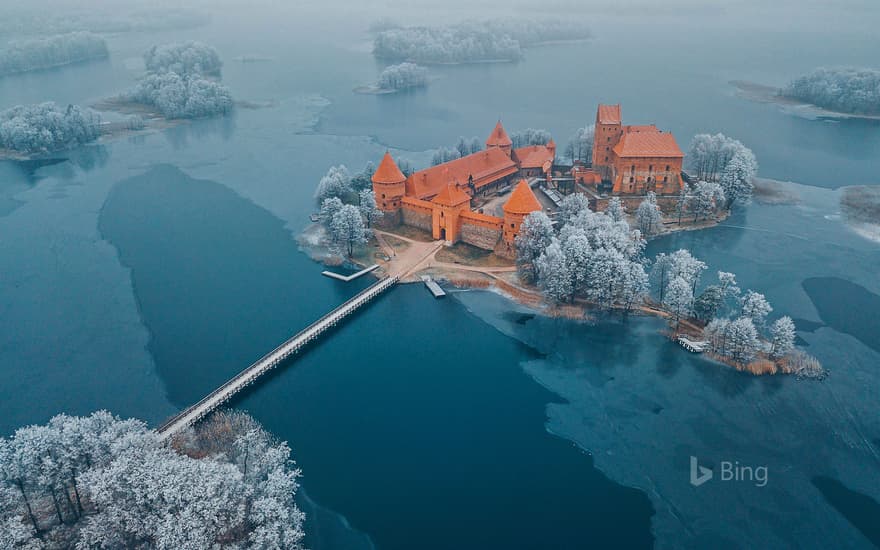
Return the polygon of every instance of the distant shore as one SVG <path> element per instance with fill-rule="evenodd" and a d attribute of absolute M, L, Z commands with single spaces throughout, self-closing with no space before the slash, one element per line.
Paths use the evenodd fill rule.
<path fill-rule="evenodd" d="M 779 88 L 742 80 L 733 80 L 728 83 L 736 88 L 736 95 L 755 102 L 776 104 L 782 108 L 784 112 L 805 118 L 812 119 L 824 118 L 845 119 L 880 120 L 880 115 L 864 115 L 828 110 L 809 103 L 781 95 Z"/>

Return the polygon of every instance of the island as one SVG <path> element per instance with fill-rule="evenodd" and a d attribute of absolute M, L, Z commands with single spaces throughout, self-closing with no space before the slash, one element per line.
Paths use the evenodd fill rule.
<path fill-rule="evenodd" d="M 563 165 L 557 159 L 555 142 L 546 131 L 531 129 L 509 135 L 499 120 L 481 149 L 463 137 L 453 149 L 440 148 L 430 168 L 404 171 L 388 151 L 377 164 L 352 177 L 344 166 L 331 167 L 315 193 L 321 209 L 299 241 L 315 258 L 329 264 L 349 263 L 362 267 L 377 265 L 376 276 L 394 275 L 405 282 L 421 282 L 425 277 L 468 288 L 495 288 L 519 302 L 542 310 L 545 314 L 585 320 L 600 315 L 655 315 L 668 320 L 668 336 L 690 351 L 707 353 L 722 363 L 756 374 L 792 373 L 802 377 L 821 378 L 825 373 L 816 360 L 795 348 L 795 325 L 787 315 L 768 321 L 773 308 L 759 291 L 738 288 L 735 274 L 718 271 L 716 282 L 702 283 L 708 266 L 685 249 L 647 259 L 644 253 L 646 240 L 668 232 L 706 228 L 724 220 L 733 207 L 751 199 L 758 166 L 754 154 L 742 143 L 721 134 L 701 134 L 693 137 L 687 162 L 673 135 L 652 125 L 623 125 L 620 105 L 598 105 L 594 127 L 577 133 L 568 151 L 579 151 L 590 136 L 590 158 Z"/>

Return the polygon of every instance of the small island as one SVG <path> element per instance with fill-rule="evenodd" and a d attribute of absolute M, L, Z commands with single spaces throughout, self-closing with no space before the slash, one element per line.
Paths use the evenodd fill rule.
<path fill-rule="evenodd" d="M 804 377 L 823 377 L 823 370 L 814 359 L 795 349 L 795 326 L 787 315 L 768 322 L 772 308 L 761 292 L 739 289 L 734 273 L 718 272 L 716 283 L 701 284 L 707 265 L 684 249 L 649 260 L 644 253 L 646 240 L 671 231 L 705 228 L 723 220 L 735 205 L 750 200 L 758 167 L 754 154 L 739 141 L 720 134 L 699 134 L 692 141 L 685 173 L 684 156 L 672 135 L 652 125 L 623 125 L 620 105 L 599 105 L 594 126 L 577 133 L 567 151 L 581 152 L 589 139 L 590 160 L 563 166 L 556 156 L 556 144 L 546 131 L 532 129 L 508 134 L 499 121 L 481 149 L 463 137 L 454 148 L 438 150 L 431 167 L 421 170 L 402 169 L 389 152 L 377 164 L 352 177 L 344 166 L 333 167 L 321 181 L 315 194 L 321 209 L 299 241 L 318 259 L 330 264 L 379 265 L 376 275 L 394 275 L 406 282 L 419 282 L 425 276 L 470 288 L 495 287 L 521 303 L 541 309 L 549 315 L 585 320 L 599 315 L 654 315 L 668 320 L 670 337 L 692 351 L 706 352 L 719 362 L 756 374 L 792 373 Z"/>
<path fill-rule="evenodd" d="M 399 64 L 387 66 L 380 74 L 378 80 L 375 84 L 356 88 L 354 92 L 368 94 L 390 94 L 409 89 L 418 88 L 427 86 L 429 80 L 427 69 L 413 63 L 405 62 Z"/>
<path fill-rule="evenodd" d="M 0 52 L 0 77 L 49 69 L 77 63 L 100 59 L 106 59 L 109 55 L 106 42 L 103 38 L 89 32 L 75 32 L 41 39 L 37 39 L 15 42 L 11 43 L 8 48 Z"/>

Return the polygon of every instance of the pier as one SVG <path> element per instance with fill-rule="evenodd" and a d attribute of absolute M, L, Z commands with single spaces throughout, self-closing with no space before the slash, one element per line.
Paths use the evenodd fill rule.
<path fill-rule="evenodd" d="M 708 347 L 708 342 L 704 341 L 695 341 L 691 340 L 685 336 L 681 335 L 677 337 L 677 342 L 683 347 L 689 351 L 695 353 L 701 353 L 705 351 Z"/>
<path fill-rule="evenodd" d="M 322 275 L 339 280 L 345 282 L 349 282 L 358 278 L 379 268 L 380 267 L 377 263 L 350 275 L 346 276 L 333 272 L 325 270 L 326 271 L 322 271 Z"/>
<path fill-rule="evenodd" d="M 441 298 L 446 296 L 445 291 L 429 276 L 426 275 L 421 277 L 421 278 L 425 285 L 435 298 Z"/>
<path fill-rule="evenodd" d="M 348 300 L 295 335 L 242 371 L 198 402 L 167 421 L 157 429 L 160 439 L 166 440 L 190 426 L 222 405 L 243 389 L 254 383 L 264 374 L 277 366 L 344 319 L 396 284 L 399 279 L 396 275 L 380 280 Z"/>

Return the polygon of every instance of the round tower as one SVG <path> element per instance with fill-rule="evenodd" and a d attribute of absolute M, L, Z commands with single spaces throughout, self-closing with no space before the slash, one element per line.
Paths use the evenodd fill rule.
<path fill-rule="evenodd" d="M 521 179 L 502 208 L 504 213 L 502 237 L 506 247 L 505 254 L 510 256 L 514 254 L 514 244 L 515 238 L 518 234 L 520 226 L 525 218 L 527 216 L 533 212 L 542 210 L 542 206 L 528 184 L 525 179 Z"/>
<path fill-rule="evenodd" d="M 400 202 L 405 195 L 405 185 L 406 177 L 398 167 L 389 152 L 386 152 L 372 177 L 373 190 L 378 208 L 384 212 L 389 213 L 394 213 L 399 212 L 401 206 Z"/>

